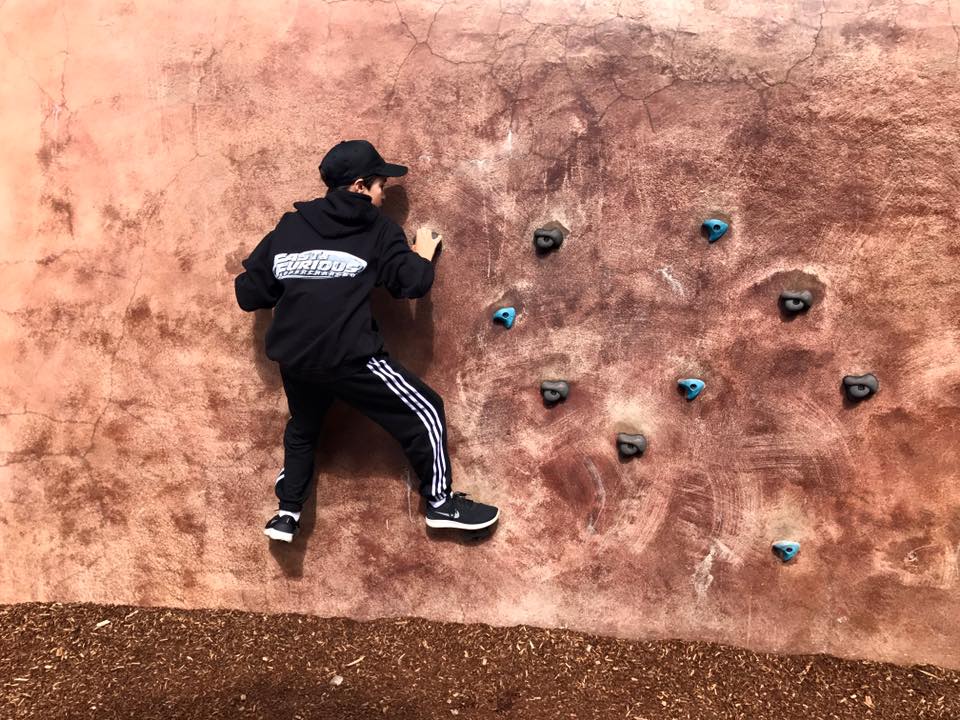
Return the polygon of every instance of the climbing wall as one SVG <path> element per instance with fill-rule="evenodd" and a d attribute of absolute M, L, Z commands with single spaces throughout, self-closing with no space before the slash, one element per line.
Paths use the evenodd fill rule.
<path fill-rule="evenodd" d="M 192 4 L 190 10 L 8 2 L 0 8 L 5 72 L 1 127 L 10 150 L 3 164 L 0 461 L 0 601 L 87 601 L 372 617 L 410 615 L 457 621 L 568 627 L 628 637 L 706 638 L 758 649 L 960 665 L 960 443 L 960 287 L 958 283 L 958 9 L 945 2 L 557 2 L 410 2 L 258 5 L 256 10 Z M 318 447 L 317 481 L 295 544 L 270 543 L 261 530 L 273 511 L 287 411 L 278 372 L 262 351 L 270 311 L 243 314 L 232 293 L 240 262 L 294 201 L 322 194 L 316 166 L 330 145 L 363 137 L 411 172 L 390 187 L 383 209 L 408 231 L 428 225 L 444 236 L 434 290 L 421 301 L 397 301 L 375 292 L 373 306 L 393 357 L 423 378 L 444 397 L 455 488 L 502 509 L 496 532 L 481 542 L 426 529 L 405 457 L 385 432 L 349 408 L 334 407 Z M 543 382 L 566 382 L 558 402 L 543 402 Z M 537 252 L 536 231 L 563 237 L 559 246 Z M 619 446 L 620 434 L 644 437 L 642 453 Z M 728 226 L 711 242 L 709 219 Z M 494 314 L 513 308 L 510 328 Z M 381 38 L 373 56 L 362 38 Z"/>

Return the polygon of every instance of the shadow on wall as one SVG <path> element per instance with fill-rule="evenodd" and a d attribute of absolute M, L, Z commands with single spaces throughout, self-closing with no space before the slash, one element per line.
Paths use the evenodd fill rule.
<path fill-rule="evenodd" d="M 433 310 L 432 291 L 422 298 L 415 300 L 394 299 L 384 288 L 376 288 L 371 295 L 371 309 L 390 356 L 419 377 L 427 371 L 433 358 Z M 409 214 L 409 203 L 405 188 L 400 185 L 386 188 L 382 212 L 403 228 Z M 408 240 L 415 239 L 415 231 L 408 233 Z"/>
<path fill-rule="evenodd" d="M 329 411 L 318 439 L 311 489 L 301 520 L 301 534 L 291 547 L 278 547 L 279 543 L 271 543 L 271 552 L 288 577 L 302 576 L 303 557 L 315 525 L 318 484 L 331 469 L 337 468 L 340 472 L 358 476 L 358 481 L 371 477 L 394 477 L 398 467 L 409 467 L 398 443 L 385 431 L 358 411 L 337 401 Z M 384 288 L 375 288 L 370 297 L 374 325 L 380 332 L 391 357 L 420 377 L 430 368 L 434 353 L 433 303 L 429 294 L 417 300 L 394 299 Z M 254 364 L 265 387 L 269 392 L 284 392 L 278 365 L 265 355 L 265 336 L 272 320 L 273 310 L 256 310 L 250 347 Z M 409 206 L 405 189 L 401 186 L 388 187 L 381 211 L 403 227 L 408 216 Z M 419 501 L 416 478 L 411 473 L 407 474 L 413 496 Z M 337 495 L 340 489 L 324 487 L 324 494 Z M 415 234 L 407 233 L 410 241 Z M 390 493 L 395 488 L 383 488 Z M 281 438 L 283 428 L 278 428 Z"/>
<path fill-rule="evenodd" d="M 272 310 L 268 309 L 254 310 L 254 322 L 251 343 L 251 352 L 255 367 L 264 385 L 271 391 L 282 391 L 282 381 L 277 364 L 266 356 L 265 349 L 265 336 L 272 320 Z"/>

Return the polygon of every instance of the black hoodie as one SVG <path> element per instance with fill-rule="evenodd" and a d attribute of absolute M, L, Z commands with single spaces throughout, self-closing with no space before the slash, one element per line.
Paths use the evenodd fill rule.
<path fill-rule="evenodd" d="M 273 320 L 265 336 L 266 355 L 292 373 L 326 375 L 362 365 L 369 356 L 383 350 L 383 341 L 369 307 L 369 296 L 374 286 L 383 286 L 396 298 L 420 298 L 428 292 L 434 280 L 434 264 L 412 251 L 401 227 L 378 210 L 367 195 L 331 188 L 323 198 L 292 203 L 297 211 L 287 211 L 242 264 L 246 270 L 235 278 L 235 292 L 240 307 L 246 311 L 274 307 Z"/>

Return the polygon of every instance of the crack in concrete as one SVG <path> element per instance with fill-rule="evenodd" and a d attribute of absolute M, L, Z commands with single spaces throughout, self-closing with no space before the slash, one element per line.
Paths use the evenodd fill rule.
<path fill-rule="evenodd" d="M 951 23 L 952 28 L 956 37 L 955 67 L 960 68 L 960 31 L 954 19 L 952 7 L 952 0 L 947 0 L 948 13 Z"/>
<path fill-rule="evenodd" d="M 2 451 L 9 455 L 27 455 L 21 459 L 11 460 L 0 463 L 0 467 L 6 467 L 16 465 L 22 465 L 38 461 L 44 458 L 57 457 L 64 457 L 72 459 L 78 459 L 75 453 L 32 453 L 28 454 L 21 451 Z M 89 463 L 81 458 L 86 464 L 89 469 Z"/>
<path fill-rule="evenodd" d="M 200 66 L 202 72 L 197 81 L 197 87 L 196 96 L 199 97 L 203 87 L 203 83 L 210 71 L 210 66 L 216 56 L 219 52 L 218 48 L 211 47 L 210 53 Z M 195 153 L 194 160 L 199 154 L 197 130 L 198 132 L 198 120 L 197 107 L 198 103 L 195 101 L 191 103 L 191 137 L 193 148 Z"/>
<path fill-rule="evenodd" d="M 65 55 L 63 67 L 61 71 L 61 98 L 59 103 L 28 70 L 28 63 L 17 53 L 13 49 L 5 32 L 0 31 L 0 36 L 4 38 L 4 43 L 11 55 L 17 59 L 21 64 L 24 75 L 31 80 L 40 91 L 50 102 L 53 107 L 43 118 L 41 122 L 41 127 L 51 115 L 55 113 L 59 116 L 60 109 L 69 109 L 66 104 L 65 95 L 65 72 L 66 60 L 70 53 L 65 50 L 60 52 Z"/>
<path fill-rule="evenodd" d="M 195 151 L 194 156 L 178 169 L 173 176 L 161 189 L 159 193 L 160 197 L 164 196 L 167 190 L 177 179 L 182 172 L 188 167 L 199 157 L 207 157 L 205 155 Z"/>
<path fill-rule="evenodd" d="M 394 0 L 393 4 L 397 12 L 401 24 L 414 40 L 414 44 L 398 66 L 386 98 L 385 108 L 389 111 L 394 95 L 397 83 L 401 72 L 405 64 L 413 53 L 422 43 L 413 32 L 405 20 L 399 6 L 398 1 Z M 427 33 L 428 38 L 439 11 L 445 4 L 444 2 L 435 12 L 428 28 Z"/>
<path fill-rule="evenodd" d="M 679 33 L 682 22 L 682 18 L 678 18 L 678 21 L 676 27 L 673 32 L 670 43 L 670 53 L 668 59 L 668 65 L 671 69 L 671 73 L 674 68 L 674 63 L 675 49 L 677 36 Z M 648 28 L 653 32 L 652 28 Z"/>
<path fill-rule="evenodd" d="M 54 593 L 59 592 L 59 587 L 76 576 L 85 571 L 90 569 L 94 565 L 104 559 L 105 554 L 101 554 L 86 564 L 81 563 L 82 567 L 74 572 L 53 582 L 51 586 Z"/>
<path fill-rule="evenodd" d="M 68 110 L 67 120 L 72 113 L 65 98 L 65 71 L 67 60 L 70 54 L 66 51 L 60 51 L 64 56 L 63 65 L 61 69 L 61 78 L 60 103 L 55 102 L 51 99 L 53 106 L 50 112 L 46 114 L 41 122 L 41 130 L 43 125 L 53 114 L 54 118 L 54 136 L 55 140 L 59 140 L 59 117 L 61 110 Z"/>
<path fill-rule="evenodd" d="M 121 317 L 121 333 L 115 349 L 111 355 L 110 364 L 108 370 L 108 379 L 109 383 L 107 397 L 104 407 L 95 421 L 91 434 L 88 447 L 81 453 L 80 458 L 89 464 L 86 459 L 88 454 L 94 446 L 96 433 L 102 419 L 108 409 L 113 402 L 112 394 L 113 390 L 113 372 L 116 358 L 121 348 L 125 336 L 127 325 L 127 316 L 136 296 L 137 289 L 144 272 L 146 249 L 146 244 L 142 244 L 139 274 L 134 284 L 130 298 Z"/>
<path fill-rule="evenodd" d="M 15 412 L 8 412 L 0 413 L 0 417 L 7 417 L 31 415 L 42 417 L 56 423 L 67 424 L 76 424 L 91 425 L 94 423 L 90 421 L 72 420 L 64 420 L 36 411 L 30 411 L 25 408 L 23 411 Z"/>
<path fill-rule="evenodd" d="M 666 85 L 640 98 L 640 100 L 646 112 L 651 131 L 655 132 L 654 126 L 648 103 L 648 99 L 659 93 L 672 87 L 676 84 L 682 81 L 674 75 L 674 78 Z M 711 84 L 715 81 L 711 81 L 705 84 Z M 671 75 L 674 69 L 671 68 Z"/>
<path fill-rule="evenodd" d="M 36 259 L 28 259 L 12 261 L 0 261 L 0 266 L 31 264 L 48 265 L 60 259 L 63 255 L 70 254 L 77 254 L 82 260 L 85 256 L 81 251 L 74 249 L 68 249 Z M 124 280 L 130 279 L 127 275 L 109 271 L 96 269 L 86 269 L 86 271 L 95 274 L 105 275 Z M 4 311 L 8 314 L 13 315 L 19 314 L 23 309 L 15 311 Z"/>
<path fill-rule="evenodd" d="M 826 0 L 822 0 L 821 9 L 818 15 L 818 26 L 810 53 L 793 63 L 787 70 L 782 80 L 770 83 L 759 73 L 754 71 L 754 76 L 758 78 L 765 87 L 759 89 L 744 80 L 745 84 L 758 94 L 763 118 L 767 118 L 769 111 L 767 92 L 782 85 L 797 85 L 790 80 L 790 74 L 801 64 L 813 58 L 818 49 L 823 27 L 823 17 L 828 12 Z"/>
<path fill-rule="evenodd" d="M 800 64 L 809 60 L 814 56 L 818 48 L 820 38 L 823 28 L 823 18 L 827 11 L 826 6 L 826 0 L 823 0 L 821 10 L 818 14 L 819 20 L 817 32 L 814 37 L 813 47 L 808 55 L 794 63 L 787 71 L 784 78 L 783 83 L 790 83 L 790 75 Z M 774 85 L 781 84 L 776 82 Z"/>

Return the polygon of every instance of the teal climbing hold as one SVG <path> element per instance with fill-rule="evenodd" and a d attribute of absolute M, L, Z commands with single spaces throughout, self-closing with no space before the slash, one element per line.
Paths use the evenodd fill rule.
<path fill-rule="evenodd" d="M 712 218 L 704 221 L 702 227 L 710 243 L 713 243 L 723 236 L 727 231 L 729 227 L 728 223 L 718 219 Z"/>
<path fill-rule="evenodd" d="M 772 548 L 773 551 L 784 563 L 789 561 L 797 555 L 800 549 L 800 543 L 792 541 L 782 540 L 773 543 Z"/>
<path fill-rule="evenodd" d="M 691 400 L 697 397 L 704 388 L 705 384 L 702 380 L 690 378 L 678 380 L 678 385 L 686 389 L 687 390 L 686 399 Z"/>
<path fill-rule="evenodd" d="M 500 322 L 508 329 L 512 327 L 516 316 L 516 311 L 514 307 L 506 307 L 498 309 L 494 314 L 492 319 L 496 322 Z"/>

